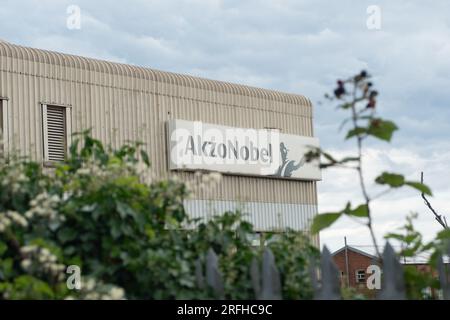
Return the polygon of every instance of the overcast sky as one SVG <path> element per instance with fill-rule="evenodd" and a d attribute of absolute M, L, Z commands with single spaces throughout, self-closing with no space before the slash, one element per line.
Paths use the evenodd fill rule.
<path fill-rule="evenodd" d="M 344 143 L 338 127 L 344 115 L 329 104 L 318 104 L 325 92 L 331 91 L 337 78 L 349 76 L 363 69 L 369 70 L 380 93 L 378 111 L 381 116 L 395 120 L 401 129 L 390 144 L 375 142 L 368 144 L 365 158 L 367 175 L 370 182 L 380 170 L 399 171 L 410 179 L 419 180 L 420 171 L 425 171 L 426 183 L 431 186 L 435 195 L 432 202 L 436 209 L 450 217 L 450 60 L 450 2 L 445 0 L 429 2 L 421 1 L 391 1 L 209 0 L 131 0 L 127 1 L 55 0 L 0 0 L 0 38 L 17 44 L 150 67 L 164 70 L 261 87 L 302 94 L 310 98 L 315 105 L 315 132 L 325 149 L 341 155 L 352 153 L 352 143 Z M 377 201 L 373 208 L 377 237 L 402 225 L 406 214 L 413 212 L 419 213 L 418 226 L 428 240 L 440 229 L 416 192 L 406 189 Z M 347 171 L 333 170 L 323 172 L 323 181 L 319 183 L 319 212 L 326 212 L 341 209 L 347 200 L 360 201 L 360 192 L 353 176 Z M 343 245 L 343 237 L 347 236 L 350 245 L 371 245 L 366 229 L 351 220 L 342 220 L 327 231 L 321 233 L 321 241 L 334 250 Z M 81 11 L 81 29 L 67 29 L 67 7 L 77 5 Z M 366 22 L 370 16 L 366 11 L 369 5 L 377 5 L 381 11 L 380 29 L 368 29 Z"/>

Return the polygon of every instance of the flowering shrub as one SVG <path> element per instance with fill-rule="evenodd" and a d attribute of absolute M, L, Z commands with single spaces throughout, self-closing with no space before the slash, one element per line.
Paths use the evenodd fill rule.
<path fill-rule="evenodd" d="M 41 164 L 22 158 L 0 159 L 0 227 L 0 298 L 9 299 L 187 299 L 212 297 L 208 290 L 199 289 L 196 282 L 195 267 L 197 259 L 204 261 L 208 249 L 213 248 L 219 256 L 227 298 L 254 298 L 249 273 L 252 259 L 259 254 L 259 249 L 251 246 L 252 226 L 243 220 L 241 213 L 227 213 L 208 222 L 191 220 L 184 211 L 183 200 L 198 190 L 206 190 L 221 180 L 218 174 L 195 174 L 192 181 L 185 183 L 172 179 L 158 181 L 145 178 L 144 171 L 149 170 L 149 158 L 138 143 L 126 145 L 117 150 L 105 147 L 86 132 L 75 138 L 68 159 L 51 169 L 43 169 Z M 316 252 L 302 235 L 290 233 L 271 245 L 278 261 L 284 269 L 283 280 L 285 298 L 310 298 L 312 290 L 308 290 L 307 256 Z M 78 285 L 72 286 L 74 273 L 68 272 L 75 265 L 82 272 Z M 293 286 L 293 280 L 306 284 L 303 288 Z M 284 251 L 296 249 L 296 253 L 287 255 Z"/>

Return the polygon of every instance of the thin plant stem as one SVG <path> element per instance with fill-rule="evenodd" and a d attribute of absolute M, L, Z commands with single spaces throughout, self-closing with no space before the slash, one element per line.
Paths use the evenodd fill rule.
<path fill-rule="evenodd" d="M 371 238 L 376 250 L 376 254 L 381 260 L 381 255 L 378 246 L 376 238 L 373 227 L 373 220 L 371 214 L 370 203 L 371 205 L 371 199 L 368 193 L 365 182 L 364 177 L 363 169 L 362 152 L 363 147 L 362 146 L 363 137 L 358 134 L 357 136 L 358 158 L 358 165 L 356 168 L 358 175 L 361 189 L 367 208 L 367 218 L 368 220 L 366 224 L 370 232 Z M 357 86 L 357 82 L 355 80 L 352 95 L 351 109 L 352 111 L 352 121 L 354 129 L 358 128 L 358 114 L 356 110 L 356 103 L 359 101 L 356 97 Z"/>

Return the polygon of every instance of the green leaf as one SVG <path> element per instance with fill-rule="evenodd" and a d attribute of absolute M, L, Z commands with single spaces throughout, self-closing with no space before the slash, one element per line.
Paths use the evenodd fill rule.
<path fill-rule="evenodd" d="M 347 210 L 346 209 L 345 214 L 358 217 L 368 217 L 369 212 L 368 211 L 368 206 L 365 204 L 363 204 L 352 210 Z"/>
<path fill-rule="evenodd" d="M 388 185 L 393 188 L 403 187 L 401 186 L 407 185 L 423 193 L 431 196 L 433 194 L 432 193 L 429 187 L 419 182 L 407 181 L 406 182 L 403 175 L 401 175 L 393 173 L 383 172 L 380 176 L 375 179 L 376 183 L 384 185 Z"/>
<path fill-rule="evenodd" d="M 320 164 L 320 168 L 326 168 L 334 166 L 338 164 L 344 164 L 350 162 L 355 162 L 359 161 L 359 157 L 346 157 L 340 160 L 337 160 L 328 155 L 329 157 L 326 159 L 333 159 L 329 161 L 331 162 L 326 163 L 322 163 Z"/>
<path fill-rule="evenodd" d="M 143 150 L 140 151 L 140 152 L 142 159 L 147 166 L 150 167 L 150 162 L 148 154 Z"/>
<path fill-rule="evenodd" d="M 64 254 L 69 256 L 75 253 L 77 249 L 76 247 L 72 246 L 67 246 L 69 247 L 65 247 L 63 250 Z"/>
<path fill-rule="evenodd" d="M 432 196 L 432 193 L 429 187 L 424 184 L 423 184 L 419 182 L 406 181 L 405 184 L 413 188 L 418 190 L 422 193 Z"/>
<path fill-rule="evenodd" d="M 349 162 L 355 162 L 360 160 L 360 158 L 358 157 L 346 157 L 344 158 L 338 162 L 342 164 Z"/>
<path fill-rule="evenodd" d="M 5 253 L 8 248 L 6 244 L 4 242 L 0 242 L 0 256 L 1 256 Z"/>
<path fill-rule="evenodd" d="M 110 228 L 111 236 L 114 238 L 112 239 L 116 239 L 120 237 L 121 233 L 120 225 L 116 223 L 113 223 Z"/>
<path fill-rule="evenodd" d="M 355 136 L 359 136 L 363 134 L 367 133 L 367 129 L 363 127 L 357 127 L 348 131 L 348 132 L 345 139 L 350 139 L 350 138 Z"/>
<path fill-rule="evenodd" d="M 384 172 L 380 176 L 375 179 L 375 182 L 382 185 L 388 185 L 393 188 L 397 188 L 402 186 L 405 184 L 405 180 L 403 175 L 396 174 L 392 173 Z"/>
<path fill-rule="evenodd" d="M 30 275 L 23 275 L 14 279 L 13 286 L 14 284 L 14 289 L 12 293 L 11 299 L 17 300 L 26 299 L 45 300 L 54 298 L 54 293 L 49 284 L 45 282 Z"/>
<path fill-rule="evenodd" d="M 75 239 L 77 235 L 77 233 L 74 229 L 68 228 L 63 228 L 58 231 L 58 239 L 64 243 Z"/>
<path fill-rule="evenodd" d="M 333 224 L 342 214 L 343 213 L 324 213 L 326 214 L 321 214 L 316 216 L 313 221 L 311 228 L 311 233 L 315 234 Z"/>
<path fill-rule="evenodd" d="M 400 241 L 404 241 L 405 236 L 400 234 L 392 233 L 388 233 L 383 237 L 386 239 L 392 239 Z"/>
<path fill-rule="evenodd" d="M 345 110 L 346 109 L 350 109 L 352 106 L 352 104 L 350 103 L 345 103 L 341 105 L 338 107 Z"/>
<path fill-rule="evenodd" d="M 392 137 L 394 130 L 395 132 L 398 128 L 394 122 L 390 121 L 388 121 L 377 118 L 371 121 L 367 131 L 368 134 L 385 141 L 390 141 Z"/>
<path fill-rule="evenodd" d="M 9 277 L 13 272 L 13 260 L 10 258 L 6 258 L 8 259 L 2 259 L 0 262 L 0 269 L 2 272 L 4 276 Z"/>
<path fill-rule="evenodd" d="M 450 240 L 450 229 L 445 229 L 447 230 L 440 231 L 437 236 L 436 239 L 441 240 Z"/>
<path fill-rule="evenodd" d="M 117 201 L 116 202 L 116 207 L 119 214 L 121 218 L 125 218 L 128 216 L 135 217 L 136 214 L 135 213 L 133 209 L 127 204 L 123 202 Z"/>
<path fill-rule="evenodd" d="M 326 159 L 333 163 L 336 163 L 337 161 L 331 154 L 324 152 L 322 152 L 322 154 L 324 157 Z"/>

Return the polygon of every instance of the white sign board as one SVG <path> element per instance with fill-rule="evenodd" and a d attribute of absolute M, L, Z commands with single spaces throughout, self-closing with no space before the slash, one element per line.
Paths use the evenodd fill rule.
<path fill-rule="evenodd" d="M 321 180 L 321 173 L 318 161 L 305 162 L 305 154 L 313 147 L 320 147 L 318 138 L 300 136 L 281 133 L 277 130 L 241 128 L 231 127 L 205 123 L 180 120 L 171 120 L 167 123 L 169 170 L 206 170 L 239 175 L 263 176 L 307 180 Z"/>

